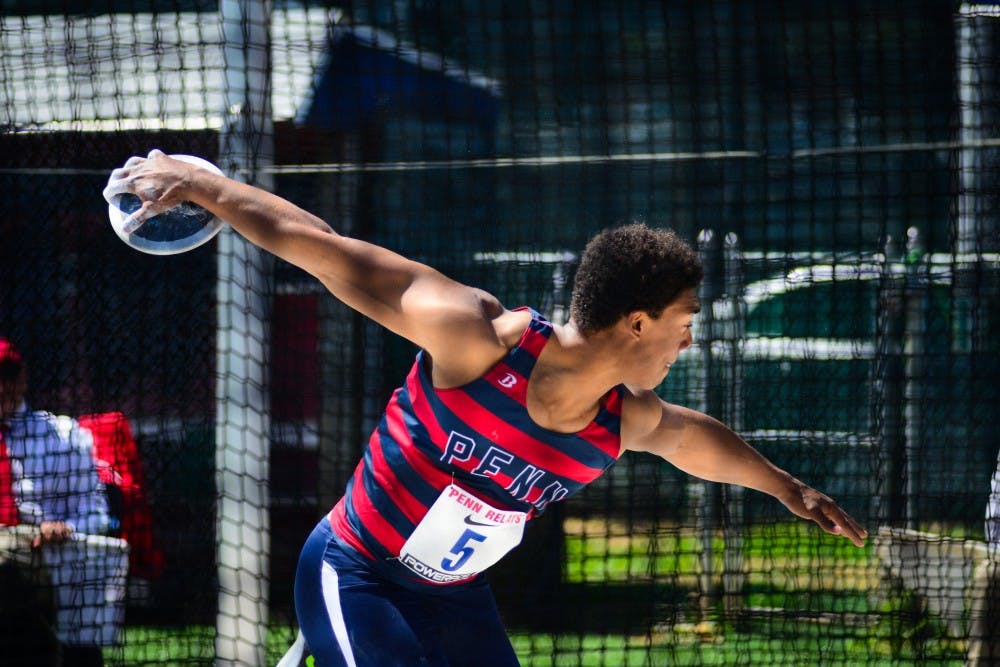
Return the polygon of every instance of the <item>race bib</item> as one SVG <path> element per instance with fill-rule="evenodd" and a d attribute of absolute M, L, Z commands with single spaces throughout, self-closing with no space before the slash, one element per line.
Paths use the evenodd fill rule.
<path fill-rule="evenodd" d="M 469 578 L 487 569 L 520 543 L 528 514 L 522 512 L 498 510 L 453 484 L 445 488 L 403 546 L 400 553 L 400 561 L 422 578 L 438 583 L 447 583 Z"/>

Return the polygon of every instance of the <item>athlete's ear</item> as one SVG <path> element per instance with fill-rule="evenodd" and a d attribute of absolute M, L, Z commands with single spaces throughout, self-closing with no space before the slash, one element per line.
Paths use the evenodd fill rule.
<path fill-rule="evenodd" d="M 632 311 L 625 316 L 625 322 L 630 336 L 634 338 L 640 338 L 647 325 L 648 314 L 643 311 Z"/>

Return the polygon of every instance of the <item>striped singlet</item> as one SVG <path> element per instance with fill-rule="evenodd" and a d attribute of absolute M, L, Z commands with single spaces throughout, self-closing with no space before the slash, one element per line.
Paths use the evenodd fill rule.
<path fill-rule="evenodd" d="M 459 388 L 435 389 L 424 363 L 424 353 L 420 351 L 404 385 L 395 391 L 343 496 L 329 516 L 336 536 L 375 563 L 395 563 L 405 542 L 445 488 L 454 485 L 497 510 L 527 513 L 527 519 L 541 514 L 549 503 L 563 500 L 599 476 L 616 461 L 620 451 L 620 428 L 623 387 L 615 387 L 605 396 L 597 416 L 581 431 L 570 434 L 553 432 L 535 424 L 526 410 L 527 389 L 533 367 L 552 333 L 552 324 L 532 309 L 531 321 L 516 345 L 495 366 L 479 378 Z M 416 578 L 401 565 L 397 565 L 405 577 Z"/>

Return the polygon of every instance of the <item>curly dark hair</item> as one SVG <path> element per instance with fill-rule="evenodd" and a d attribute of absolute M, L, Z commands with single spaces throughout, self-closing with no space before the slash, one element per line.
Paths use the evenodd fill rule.
<path fill-rule="evenodd" d="M 601 231 L 586 245 L 574 278 L 570 314 L 580 332 L 586 335 L 608 328 L 629 312 L 644 311 L 656 319 L 683 291 L 699 286 L 703 276 L 702 264 L 695 250 L 672 230 L 651 228 L 640 222 Z"/>

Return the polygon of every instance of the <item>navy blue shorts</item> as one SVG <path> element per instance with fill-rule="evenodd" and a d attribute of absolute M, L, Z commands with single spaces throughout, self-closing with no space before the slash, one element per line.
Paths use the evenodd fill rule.
<path fill-rule="evenodd" d="M 295 605 L 301 631 L 318 667 L 350 666 L 355 667 L 425 666 L 513 667 L 519 664 L 502 624 L 493 595 L 485 579 L 480 577 L 470 583 L 442 586 L 419 584 L 403 585 L 375 572 L 366 561 L 336 540 L 328 519 L 324 517 L 309 536 L 300 555 L 295 584 Z"/>

